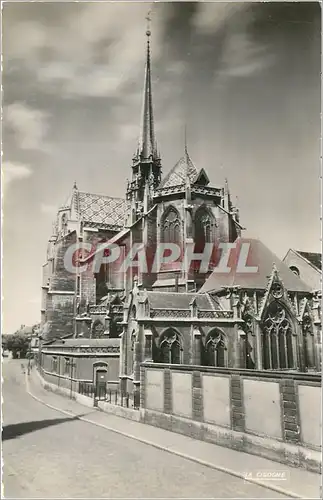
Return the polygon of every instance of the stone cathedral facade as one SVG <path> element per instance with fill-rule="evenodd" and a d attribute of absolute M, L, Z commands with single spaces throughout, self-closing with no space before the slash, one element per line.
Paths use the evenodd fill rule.
<path fill-rule="evenodd" d="M 99 269 L 92 265 L 99 244 L 103 242 L 115 243 L 121 250 L 121 258 L 126 256 L 134 245 L 142 243 L 146 249 L 156 249 L 163 243 L 176 243 L 183 257 L 188 247 L 201 254 L 207 243 L 237 243 L 233 253 L 238 252 L 243 242 L 239 211 L 232 203 L 227 181 L 223 187 L 211 186 L 206 170 L 195 166 L 185 145 L 183 155 L 166 176 L 162 175 L 162 160 L 157 147 L 154 126 L 151 74 L 150 34 L 148 30 L 142 118 L 139 142 L 130 166 L 131 178 L 126 184 L 124 199 L 82 192 L 74 185 L 69 201 L 59 209 L 51 238 L 48 243 L 47 261 L 43 267 L 42 302 L 42 339 L 60 344 L 60 338 L 83 339 L 96 339 L 94 351 L 100 353 L 100 340 L 114 339 L 120 343 L 120 363 L 119 376 L 123 387 L 137 388 L 140 377 L 140 362 L 147 361 L 255 369 L 320 370 L 321 329 L 320 292 L 305 283 L 258 240 L 249 240 L 258 269 L 257 273 L 246 276 L 235 268 L 229 273 L 220 273 L 214 268 L 219 259 L 219 251 L 212 255 L 209 266 L 203 274 L 197 265 L 173 263 L 154 272 L 143 273 L 132 268 L 126 272 L 118 271 L 117 263 L 101 265 Z M 88 251 L 79 253 L 77 264 L 88 267 L 85 272 L 69 273 L 63 263 L 69 247 L 87 244 Z"/>

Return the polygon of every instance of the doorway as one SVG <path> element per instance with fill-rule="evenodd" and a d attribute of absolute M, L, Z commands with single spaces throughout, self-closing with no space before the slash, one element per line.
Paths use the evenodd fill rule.
<path fill-rule="evenodd" d="M 95 373 L 95 398 L 98 400 L 105 400 L 106 398 L 107 390 L 108 374 L 107 369 L 97 369 Z"/>

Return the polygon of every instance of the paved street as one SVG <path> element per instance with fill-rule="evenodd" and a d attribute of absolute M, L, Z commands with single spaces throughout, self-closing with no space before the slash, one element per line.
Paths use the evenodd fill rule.
<path fill-rule="evenodd" d="M 3 364 L 4 388 L 3 422 L 4 492 L 5 498 L 54 498 L 78 498 L 82 497 L 97 498 L 160 498 L 164 497 L 181 498 L 286 498 L 277 493 L 179 457 L 75 418 L 69 417 L 34 400 L 26 391 L 25 381 L 20 361 L 6 359 Z M 93 410 L 84 407 L 84 415 L 93 414 Z"/>

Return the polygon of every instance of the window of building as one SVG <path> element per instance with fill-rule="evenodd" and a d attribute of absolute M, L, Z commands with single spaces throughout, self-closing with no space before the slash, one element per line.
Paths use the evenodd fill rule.
<path fill-rule="evenodd" d="M 175 331 L 169 328 L 162 336 L 160 340 L 160 362 L 170 364 L 180 364 L 182 359 L 182 345 L 181 340 L 179 334 Z"/>
<path fill-rule="evenodd" d="M 207 365 L 217 367 L 227 367 L 227 350 L 226 345 L 225 336 L 222 332 L 218 331 L 212 331 L 208 336 L 206 340 L 205 346 L 206 356 Z"/>
<path fill-rule="evenodd" d="M 293 325 L 286 311 L 282 305 L 277 302 L 273 302 L 268 308 L 262 328 L 263 332 L 263 363 L 264 369 L 279 369 L 294 368 L 293 341 Z"/>
<path fill-rule="evenodd" d="M 68 214 L 64 213 L 61 218 L 61 230 L 64 235 L 67 231 L 67 227 L 68 223 L 67 219 L 67 215 Z"/>
<path fill-rule="evenodd" d="M 179 244 L 181 240 L 181 227 L 180 218 L 179 214 L 175 208 L 170 207 L 165 213 L 162 218 L 161 229 L 161 238 L 162 242 Z"/>
<path fill-rule="evenodd" d="M 202 252 L 206 243 L 211 243 L 214 239 L 214 231 L 215 221 L 213 215 L 204 207 L 202 207 L 197 210 L 195 217 L 194 230 L 195 252 Z"/>
<path fill-rule="evenodd" d="M 52 369 L 51 371 L 55 373 L 59 372 L 58 371 L 58 361 L 57 357 L 53 357 L 52 360 Z"/>
<path fill-rule="evenodd" d="M 293 273 L 299 277 L 300 277 L 300 272 L 298 268 L 294 266 L 291 266 L 290 269 Z"/>
<path fill-rule="evenodd" d="M 92 329 L 92 338 L 102 338 L 104 334 L 104 326 L 101 321 L 98 320 L 94 322 Z"/>
<path fill-rule="evenodd" d="M 64 373 L 65 375 L 69 375 L 70 373 L 70 367 L 71 365 L 70 360 L 69 358 L 65 358 Z"/>

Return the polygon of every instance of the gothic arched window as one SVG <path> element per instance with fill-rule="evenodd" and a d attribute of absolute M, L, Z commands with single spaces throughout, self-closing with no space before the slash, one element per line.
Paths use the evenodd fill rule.
<path fill-rule="evenodd" d="M 207 365 L 217 367 L 227 367 L 227 350 L 226 345 L 225 336 L 222 332 L 218 331 L 212 331 L 208 336 L 206 340 L 205 346 L 206 356 Z"/>
<path fill-rule="evenodd" d="M 304 361 L 305 367 L 311 369 L 315 368 L 315 347 L 313 325 L 312 320 L 310 314 L 308 310 L 306 310 L 303 316 L 302 326 L 303 344 Z"/>
<path fill-rule="evenodd" d="M 269 307 L 263 324 L 263 363 L 264 369 L 279 369 L 294 368 L 293 341 L 293 325 L 286 311 L 282 305 L 277 302 L 273 302 Z"/>
<path fill-rule="evenodd" d="M 101 322 L 101 321 L 98 320 L 94 322 L 92 330 L 92 338 L 102 338 L 104 334 L 104 326 Z"/>
<path fill-rule="evenodd" d="M 160 351 L 160 363 L 175 364 L 181 364 L 181 355 L 182 347 L 181 340 L 179 334 L 175 331 L 169 328 L 162 336 L 159 343 Z"/>
<path fill-rule="evenodd" d="M 213 228 L 215 224 L 214 217 L 205 207 L 202 207 L 197 210 L 195 217 L 194 231 L 195 241 L 195 246 L 196 252 L 202 252 L 206 243 L 211 243 L 214 238 L 214 234 Z"/>
<path fill-rule="evenodd" d="M 175 243 L 179 244 L 181 239 L 181 230 L 180 217 L 178 212 L 175 208 L 171 207 L 165 212 L 162 218 L 161 229 L 161 241 L 165 243 Z"/>
<path fill-rule="evenodd" d="M 67 217 L 66 213 L 64 213 L 61 218 L 61 229 L 63 233 L 65 233 L 67 229 Z"/>

